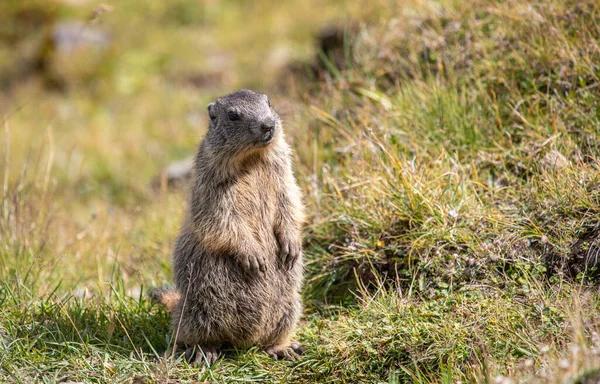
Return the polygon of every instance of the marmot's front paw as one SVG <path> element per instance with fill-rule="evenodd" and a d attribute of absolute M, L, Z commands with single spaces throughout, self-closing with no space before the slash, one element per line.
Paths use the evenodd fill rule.
<path fill-rule="evenodd" d="M 239 256 L 239 261 L 243 268 L 247 271 L 253 272 L 254 273 L 259 271 L 263 273 L 266 269 L 266 261 L 264 256 L 260 254 L 254 254 L 256 255 L 248 254 L 243 254 Z"/>
<path fill-rule="evenodd" d="M 275 233 L 280 246 L 279 257 L 284 267 L 290 270 L 292 269 L 300 255 L 301 251 L 301 242 L 294 237 L 281 233 Z"/>

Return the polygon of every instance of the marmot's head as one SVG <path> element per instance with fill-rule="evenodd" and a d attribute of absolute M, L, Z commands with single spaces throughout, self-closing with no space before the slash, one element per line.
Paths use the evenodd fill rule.
<path fill-rule="evenodd" d="M 281 132 L 282 128 L 279 116 L 271 106 L 268 96 L 248 90 L 240 90 L 219 98 L 214 102 L 208 105 L 208 112 L 210 120 L 209 129 L 209 134 L 216 136 L 229 148 L 241 150 L 267 147 Z"/>

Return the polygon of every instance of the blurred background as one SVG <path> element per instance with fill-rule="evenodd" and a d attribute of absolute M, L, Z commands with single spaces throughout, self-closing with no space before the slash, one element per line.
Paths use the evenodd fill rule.
<path fill-rule="evenodd" d="M 216 97 L 242 87 L 269 92 L 290 86 L 287 72 L 294 64 L 299 71 L 319 49 L 319 32 L 342 27 L 356 7 L 341 1 L 187 1 L 151 2 L 134 0 L 115 4 L 87 0 L 5 0 L 0 5 L 0 112 L 11 127 L 13 164 L 21 164 L 29 150 L 39 148 L 51 135 L 56 151 L 54 160 L 55 176 L 59 182 L 79 183 L 83 189 L 107 188 L 110 199 L 123 200 L 140 190 L 142 177 L 148 178 L 155 173 L 159 165 L 189 153 L 201 136 L 205 125 L 205 105 Z M 119 193 L 127 188 L 128 194 Z"/>
<path fill-rule="evenodd" d="M 127 244 L 137 250 L 122 260 L 130 274 L 148 273 L 152 281 L 156 269 L 143 264 L 148 256 L 156 263 L 156 246 L 164 239 L 160 259 L 168 263 L 168 241 L 176 232 L 183 204 L 181 189 L 168 196 L 160 179 L 161 171 L 169 163 L 189 157 L 202 137 L 206 126 L 206 105 L 217 97 L 240 88 L 250 88 L 270 94 L 290 127 L 292 137 L 294 129 L 306 129 L 299 122 L 301 92 L 296 89 L 295 74 L 307 79 L 319 75 L 313 65 L 318 52 L 342 46 L 344 30 L 352 14 L 359 10 L 359 4 L 341 1 L 238 1 L 198 0 L 105 2 L 89 0 L 5 0 L 0 3 L 0 114 L 3 118 L 2 146 L 5 189 L 22 183 L 44 193 L 26 199 L 31 210 L 57 209 L 51 238 L 60 251 L 77 249 L 74 255 L 60 256 L 63 274 L 55 277 L 75 283 L 89 280 L 88 273 L 103 281 L 103 265 L 112 264 L 123 249 L 122 236 L 128 237 Z M 159 243 L 141 245 L 132 234 L 148 229 L 158 236 Z M 85 241 L 90 230 L 107 248 L 99 255 L 90 253 L 99 243 Z M 168 205 L 159 216 L 150 206 Z M 149 226 L 136 224 L 136 220 L 154 220 Z"/>

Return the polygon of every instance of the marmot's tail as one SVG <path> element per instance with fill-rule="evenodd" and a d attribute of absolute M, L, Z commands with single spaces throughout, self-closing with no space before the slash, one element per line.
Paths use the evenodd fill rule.
<path fill-rule="evenodd" d="M 172 288 L 153 288 L 148 291 L 148 297 L 155 302 L 165 306 L 168 312 L 172 312 L 177 304 L 181 298 L 180 293 L 176 289 Z"/>

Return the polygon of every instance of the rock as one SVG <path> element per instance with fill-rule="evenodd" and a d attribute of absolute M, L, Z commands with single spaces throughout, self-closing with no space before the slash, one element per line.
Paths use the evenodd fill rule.
<path fill-rule="evenodd" d="M 110 44 L 111 40 L 107 32 L 88 23 L 78 22 L 59 22 L 55 23 L 44 39 L 40 49 L 37 66 L 39 71 L 44 77 L 49 85 L 56 86 L 62 88 L 93 80 L 100 74 L 108 62 L 110 51 Z"/>
<path fill-rule="evenodd" d="M 134 300 L 138 301 L 141 299 L 142 291 L 140 287 L 133 287 L 129 289 L 128 289 L 126 293 L 126 295 Z"/>
<path fill-rule="evenodd" d="M 73 296 L 79 299 L 84 299 L 88 300 L 92 298 L 93 296 L 92 292 L 86 288 L 84 287 L 85 288 L 80 288 L 76 290 L 73 292 Z"/>
<path fill-rule="evenodd" d="M 347 24 L 328 24 L 322 27 L 315 35 L 314 45 L 316 50 L 315 56 L 308 62 L 292 61 L 284 69 L 278 83 L 278 88 L 283 92 L 295 88 L 295 82 L 299 79 L 322 79 L 327 77 L 332 65 L 340 70 L 345 69 L 347 59 L 352 60 L 352 52 L 345 52 L 345 40 L 350 39 L 358 33 L 358 24 L 352 22 Z M 346 46 L 351 49 L 351 43 Z"/>
<path fill-rule="evenodd" d="M 542 166 L 547 170 L 559 170 L 564 168 L 568 166 L 569 162 L 566 157 L 556 150 L 552 150 L 545 155 L 541 162 Z"/>
<path fill-rule="evenodd" d="M 84 23 L 78 22 L 63 22 L 55 24 L 50 34 L 51 42 L 57 51 L 62 54 L 67 54 L 79 49 L 84 49 L 90 47 L 101 48 L 105 48 L 108 44 L 110 40 L 106 32 L 90 26 Z"/>
<path fill-rule="evenodd" d="M 184 185 L 191 177 L 193 165 L 193 155 L 187 158 L 177 162 L 172 163 L 166 167 L 161 171 L 160 175 L 156 177 L 152 183 L 153 188 L 156 190 L 164 190 L 169 187 L 178 187 Z"/>

